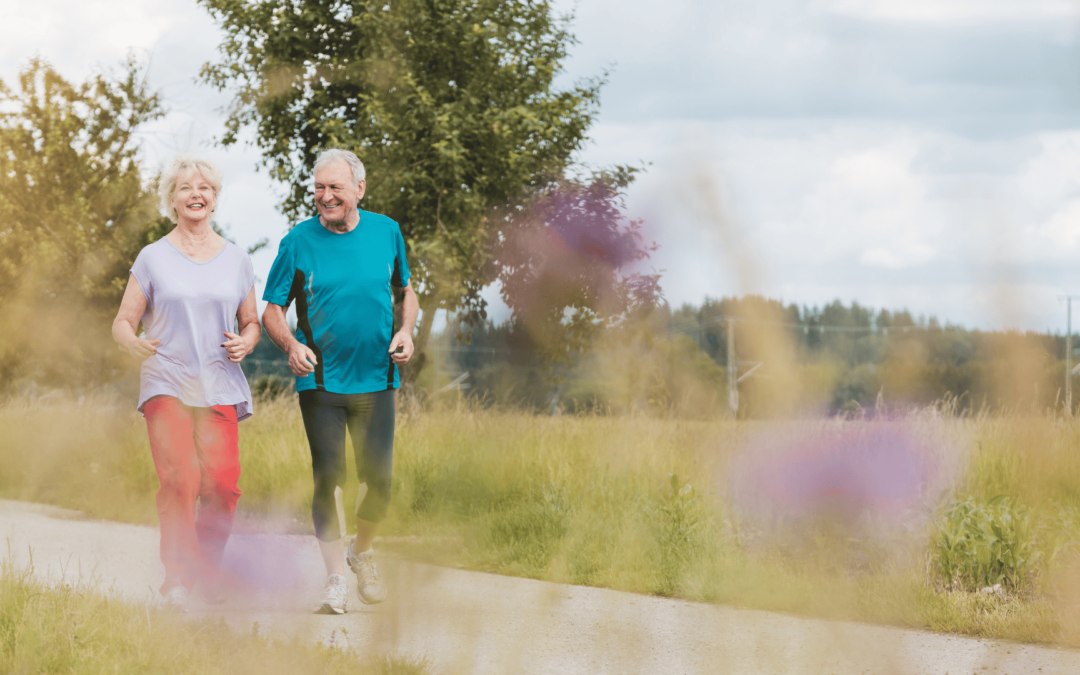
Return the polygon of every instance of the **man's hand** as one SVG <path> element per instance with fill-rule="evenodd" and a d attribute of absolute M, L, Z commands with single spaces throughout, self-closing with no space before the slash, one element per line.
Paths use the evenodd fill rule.
<path fill-rule="evenodd" d="M 294 341 L 289 349 L 289 367 L 293 374 L 298 377 L 303 377 L 313 372 L 318 361 L 314 352 L 304 344 L 298 341 Z"/>
<path fill-rule="evenodd" d="M 392 360 L 395 364 L 402 365 L 406 364 L 410 359 L 414 352 L 414 346 L 410 332 L 402 331 L 398 332 L 393 338 L 390 344 L 389 352 Z"/>
<path fill-rule="evenodd" d="M 235 363 L 239 363 L 250 353 L 251 349 L 244 338 L 240 335 L 224 331 L 223 334 L 229 339 L 220 345 L 227 350 L 229 360 Z"/>

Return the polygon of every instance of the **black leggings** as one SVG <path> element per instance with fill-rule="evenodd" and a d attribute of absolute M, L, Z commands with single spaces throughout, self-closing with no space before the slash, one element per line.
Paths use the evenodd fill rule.
<path fill-rule="evenodd" d="M 312 515 L 317 537 L 325 542 L 340 539 L 341 527 L 338 521 L 334 490 L 345 482 L 346 466 L 345 443 L 347 429 L 352 441 L 359 482 L 367 484 L 368 492 L 355 513 L 358 518 L 371 522 L 379 522 L 385 517 L 391 496 L 391 478 L 395 415 L 394 389 L 389 389 L 378 392 L 342 395 L 319 390 L 307 390 L 299 393 L 299 401 L 311 452 L 314 483 Z"/>

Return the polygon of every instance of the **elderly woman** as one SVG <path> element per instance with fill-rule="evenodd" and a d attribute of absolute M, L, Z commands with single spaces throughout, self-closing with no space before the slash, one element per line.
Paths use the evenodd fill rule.
<path fill-rule="evenodd" d="M 200 158 L 176 157 L 161 178 L 162 203 L 176 227 L 162 239 L 143 248 L 133 265 L 121 305 L 111 331 L 121 349 L 142 360 L 138 409 L 145 415 L 153 457 L 160 482 L 157 501 L 160 524 L 160 552 L 166 578 L 160 590 L 170 605 L 185 611 L 189 592 L 200 580 L 207 601 L 220 601 L 217 572 L 232 525 L 239 489 L 238 422 L 252 415 L 251 393 L 239 362 L 253 350 L 260 337 L 252 266 L 246 252 L 214 232 L 209 223 L 221 188 L 221 175 L 211 163 Z M 137 331 L 141 320 L 145 333 L 141 338 Z"/>

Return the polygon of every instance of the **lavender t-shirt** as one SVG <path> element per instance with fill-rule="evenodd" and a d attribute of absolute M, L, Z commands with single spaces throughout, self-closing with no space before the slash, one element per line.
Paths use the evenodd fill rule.
<path fill-rule="evenodd" d="M 146 340 L 161 340 L 156 353 L 142 363 L 138 408 L 141 412 L 146 401 L 156 395 L 170 395 L 191 407 L 208 407 L 216 405 L 236 405 L 238 421 L 252 415 L 251 395 L 248 384 L 239 364 L 231 362 L 221 344 L 227 340 L 222 331 L 237 333 L 237 312 L 254 285 L 254 273 L 249 257 L 237 245 L 227 242 L 214 258 L 200 263 L 188 258 L 166 239 L 162 239 L 142 249 L 131 269 L 148 303 L 142 319 Z"/>

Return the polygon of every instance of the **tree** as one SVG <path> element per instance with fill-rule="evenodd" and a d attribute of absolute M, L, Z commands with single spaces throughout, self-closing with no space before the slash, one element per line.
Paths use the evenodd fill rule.
<path fill-rule="evenodd" d="M 101 71 L 80 85 L 69 83 L 44 61 L 35 58 L 20 72 L 18 92 L 0 82 L 0 211 L 0 305 L 10 328 L 0 335 L 0 384 L 10 386 L 16 378 L 29 378 L 48 385 L 79 384 L 110 377 L 122 363 L 107 330 L 123 292 L 131 262 L 141 247 L 163 235 L 172 226 L 157 210 L 155 193 L 141 171 L 136 133 L 141 125 L 164 114 L 158 96 L 148 90 L 139 65 L 129 58 L 118 72 Z"/>
<path fill-rule="evenodd" d="M 220 63 L 204 66 L 204 81 L 235 93 L 222 143 L 236 143 L 243 128 L 251 126 L 270 174 L 290 187 L 280 209 L 294 221 L 310 212 L 311 167 L 319 150 L 337 146 L 355 151 L 370 169 L 366 207 L 399 221 L 410 253 L 410 267 L 423 311 L 416 345 L 423 351 L 436 309 L 484 309 L 478 293 L 491 281 L 488 246 L 495 211 L 528 190 L 542 187 L 563 174 L 594 118 L 601 81 L 595 79 L 560 92 L 553 84 L 573 40 L 566 18 L 556 18 L 549 1 L 471 0 L 351 0 L 200 0 L 225 31 Z"/>

